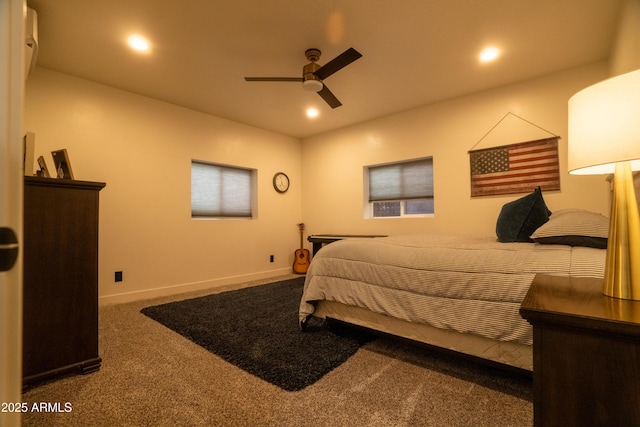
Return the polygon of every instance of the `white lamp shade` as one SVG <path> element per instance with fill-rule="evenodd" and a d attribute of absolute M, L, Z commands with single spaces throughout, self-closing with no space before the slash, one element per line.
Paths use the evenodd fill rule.
<path fill-rule="evenodd" d="M 568 156 L 568 169 L 571 174 L 605 174 L 614 172 L 616 163 L 622 161 L 630 161 L 632 170 L 640 170 L 640 69 L 595 84 L 575 94 L 569 101 Z"/>

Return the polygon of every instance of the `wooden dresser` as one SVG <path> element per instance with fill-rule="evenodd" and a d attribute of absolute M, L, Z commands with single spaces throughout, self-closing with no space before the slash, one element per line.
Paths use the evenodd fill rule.
<path fill-rule="evenodd" d="M 520 314 L 533 325 L 534 397 L 534 426 L 640 426 L 640 302 L 611 298 L 602 294 L 602 279 L 571 278 L 537 275 L 521 306 Z"/>
<path fill-rule="evenodd" d="M 98 353 L 98 231 L 99 191 L 104 187 L 104 183 L 33 177 L 25 177 L 24 198 L 24 232 L 23 357 L 23 382 L 25 386 L 37 380 L 74 369 L 86 373 L 98 370 L 102 361 Z"/>

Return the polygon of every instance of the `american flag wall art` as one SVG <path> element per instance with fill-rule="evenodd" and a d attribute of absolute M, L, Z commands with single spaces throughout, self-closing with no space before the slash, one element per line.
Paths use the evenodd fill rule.
<path fill-rule="evenodd" d="M 558 152 L 558 137 L 550 138 L 484 149 L 470 151 L 471 191 L 471 197 L 480 196 L 525 193 L 530 192 L 539 185 L 543 191 L 560 190 L 560 182 Z"/>

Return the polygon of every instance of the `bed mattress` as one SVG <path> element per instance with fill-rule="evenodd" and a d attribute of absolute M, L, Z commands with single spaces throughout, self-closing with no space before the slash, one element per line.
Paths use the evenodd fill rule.
<path fill-rule="evenodd" d="M 347 239 L 325 246 L 314 258 L 307 273 L 299 314 L 301 324 L 314 313 L 316 301 L 335 301 L 346 305 L 364 308 L 373 312 L 410 322 L 506 342 L 531 345 L 533 332 L 530 326 L 519 314 L 519 307 L 536 273 L 565 276 L 602 278 L 604 273 L 605 251 L 600 249 L 531 243 L 497 243 L 494 237 L 445 236 L 433 235 L 409 235 L 371 239 Z"/>

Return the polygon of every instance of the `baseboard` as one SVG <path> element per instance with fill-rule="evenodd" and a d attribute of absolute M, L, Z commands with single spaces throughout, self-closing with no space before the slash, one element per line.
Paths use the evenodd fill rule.
<path fill-rule="evenodd" d="M 291 274 L 291 268 L 284 268 L 275 270 L 221 278 L 204 281 L 181 284 L 164 287 L 140 290 L 123 293 L 101 296 L 99 298 L 98 305 L 103 305 L 118 304 L 154 298 L 179 294 L 188 292 L 205 290 L 207 289 L 239 284 L 256 280 L 262 280 L 285 275 Z"/>

